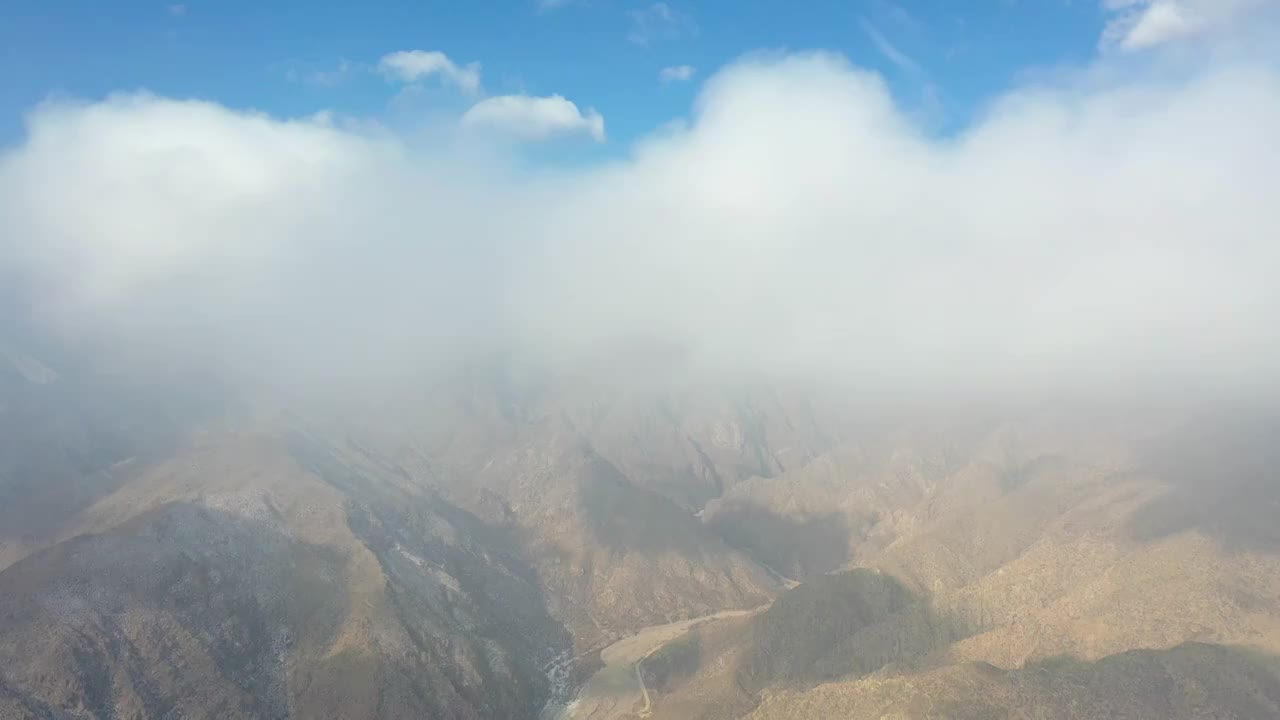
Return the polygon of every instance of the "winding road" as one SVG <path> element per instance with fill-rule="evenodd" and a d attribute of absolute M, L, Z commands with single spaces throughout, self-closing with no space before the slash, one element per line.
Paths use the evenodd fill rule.
<path fill-rule="evenodd" d="M 668 644 L 684 635 L 693 627 L 702 623 L 725 618 L 745 616 L 760 611 L 756 609 L 726 611 L 669 624 L 648 627 L 609 646 L 600 653 L 604 667 L 591 676 L 579 691 L 574 701 L 554 715 L 554 720 L 618 720 L 636 715 L 647 718 L 653 705 L 643 678 L 642 665 L 643 661 Z"/>

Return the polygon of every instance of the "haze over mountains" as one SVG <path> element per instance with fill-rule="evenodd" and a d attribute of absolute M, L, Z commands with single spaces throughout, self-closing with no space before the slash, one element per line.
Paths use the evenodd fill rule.
<path fill-rule="evenodd" d="M 956 420 L 922 412 L 896 416 L 773 388 L 693 390 L 512 377 L 501 364 L 480 367 L 430 394 L 332 414 L 266 411 L 225 395 L 183 395 L 178 387 L 122 385 L 120 379 L 10 350 L 6 370 L 2 647 L 5 717 L 341 717 L 531 717 L 564 704 L 598 664 L 594 652 L 645 627 L 737 609 L 764 611 L 705 623 L 648 656 L 640 667 L 654 717 L 998 717 L 1040 712 L 1050 717 L 1271 717 L 1280 705 L 1280 568 L 1274 413 L 1209 407 L 1164 411 L 970 413 Z"/>
<path fill-rule="evenodd" d="M 531 168 L 456 127 L 409 136 L 330 114 L 292 119 L 138 92 L 91 101 L 52 100 L 30 112 L 25 140 L 0 156 L 0 704 L 0 718 L 725 718 L 1280 718 L 1280 299 L 1274 279 L 1280 268 L 1280 68 L 1248 33 L 1144 64 L 1105 52 L 1087 66 L 1023 81 L 953 136 L 926 132 L 876 75 L 831 52 L 749 54 L 709 77 L 691 114 L 608 163 Z"/>

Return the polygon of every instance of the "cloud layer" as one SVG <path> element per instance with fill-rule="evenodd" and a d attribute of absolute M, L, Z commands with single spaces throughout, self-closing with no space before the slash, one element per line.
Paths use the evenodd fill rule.
<path fill-rule="evenodd" d="M 878 388 L 1188 387 L 1273 387 L 1280 369 L 1279 211 L 1273 198 L 1280 181 L 1280 80 L 1267 64 L 1233 63 L 1158 82 L 1092 80 L 1011 91 L 959 138 L 930 138 L 896 107 L 882 80 L 835 55 L 820 53 L 747 58 L 708 79 L 687 125 L 654 135 L 610 165 L 529 174 L 440 134 L 425 142 L 334 125 L 325 118 L 283 120 L 199 102 L 126 94 L 90 104 L 51 103 L 31 113 L 27 140 L 0 159 L 0 271 L 34 288 L 32 308 L 48 321 L 156 356 L 177 354 L 263 377 L 367 377 L 499 347 L 560 363 L 634 347 L 673 347 L 692 364 L 720 372 L 759 372 L 834 378 Z M 562 98 L 511 97 L 482 100 L 463 119 L 468 125 L 524 128 L 604 134 L 602 122 Z"/>

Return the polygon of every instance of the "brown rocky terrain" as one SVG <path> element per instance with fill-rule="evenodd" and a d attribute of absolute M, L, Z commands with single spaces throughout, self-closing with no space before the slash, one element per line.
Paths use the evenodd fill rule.
<path fill-rule="evenodd" d="M 707 516 L 759 548 L 792 541 L 782 556 L 830 564 L 826 550 L 803 533 L 777 531 L 785 523 L 761 524 L 741 508 L 778 514 L 792 527 L 848 527 L 846 567 L 873 567 L 898 593 L 849 581 L 838 586 L 854 596 L 841 605 L 833 576 L 816 577 L 784 595 L 749 628 L 701 628 L 651 659 L 656 717 L 1274 717 L 1280 694 L 1274 658 L 1280 655 L 1280 545 L 1266 516 L 1280 499 L 1275 472 L 1274 422 L 1266 415 L 1151 423 L 1141 433 L 1113 425 L 1075 426 L 1031 422 L 1000 426 L 941 446 L 887 436 L 852 442 L 792 473 L 743 483 L 712 504 Z M 874 607 L 899 608 L 873 633 L 855 623 Z"/>
<path fill-rule="evenodd" d="M 775 576 L 729 545 L 669 496 L 633 481 L 559 420 L 518 417 L 499 431 L 470 426 L 485 445 L 466 447 L 490 458 L 469 473 L 464 456 L 432 446 L 441 436 L 423 432 L 415 442 L 373 449 L 399 426 L 313 422 L 293 413 L 247 411 L 217 400 L 156 414 L 150 399 L 168 388 L 120 386 L 120 379 L 74 368 L 31 376 L 33 364 L 7 363 L 5 420 L 11 445 L 1 489 L 11 518 L 0 537 L 4 716 L 244 716 L 521 717 L 564 695 L 581 657 L 644 625 L 766 603 L 779 586 Z M 464 431 L 473 418 L 457 414 L 449 428 Z"/>
<path fill-rule="evenodd" d="M 768 601 L 781 586 L 778 576 L 699 519 L 701 503 L 737 481 L 783 470 L 781 457 L 814 455 L 822 442 L 813 412 L 804 406 L 790 412 L 770 393 L 768 421 L 753 398 L 631 391 L 590 378 L 563 391 L 557 385 L 512 389 L 506 379 L 468 387 L 465 398 L 450 388 L 445 405 L 424 413 L 420 406 L 404 411 L 410 419 L 368 422 L 359 442 L 439 487 L 444 495 L 492 524 L 517 534 L 547 593 L 550 611 L 572 630 L 578 652 L 597 649 L 640 628 L 726 610 L 751 608 Z M 445 427 L 436 426 L 442 416 L 452 420 Z"/>
<path fill-rule="evenodd" d="M 405 489 L 304 440 L 235 435 L 208 438 L 153 467 L 140 468 L 115 491 L 90 506 L 65 533 L 69 538 L 30 555 L 0 573 L 0 646 L 9 711 L 40 716 L 69 712 L 74 716 L 305 717 L 486 717 L 526 713 L 547 699 L 549 690 L 541 668 L 569 639 L 544 610 L 533 574 L 510 553 L 512 546 L 464 513 L 426 494 Z"/>
<path fill-rule="evenodd" d="M 1188 643 L 1162 650 L 1134 650 L 1090 662 L 1066 658 L 1049 659 L 1008 671 L 985 663 L 958 664 L 918 674 L 897 674 L 829 684 L 801 693 L 786 691 L 768 695 L 748 717 L 757 720 L 780 718 L 840 717 L 855 720 L 892 717 L 917 718 L 939 717 L 972 720 L 991 718 L 1046 718 L 1066 720 L 1172 718 L 1273 718 L 1280 712 L 1280 663 L 1274 656 L 1228 646 Z"/>
<path fill-rule="evenodd" d="M 1280 700 L 1280 557 L 1277 422 L 1263 412 L 1005 411 L 884 414 L 876 408 L 834 410 L 795 389 L 706 387 L 679 382 L 639 389 L 615 378 L 522 375 L 487 367 L 393 396 L 327 403 L 246 402 L 216 383 L 174 377 L 148 384 L 65 360 L 53 349 L 8 340 L 0 367 L 0 518 L 0 717 L 532 717 L 563 705 L 597 666 L 599 651 L 653 627 L 714 616 L 666 639 L 619 672 L 643 678 L 643 706 L 615 710 L 669 718 L 812 717 L 1273 717 Z"/>

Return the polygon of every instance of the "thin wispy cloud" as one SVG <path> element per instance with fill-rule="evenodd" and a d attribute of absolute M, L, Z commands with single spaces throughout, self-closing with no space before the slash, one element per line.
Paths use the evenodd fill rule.
<path fill-rule="evenodd" d="M 864 32 L 877 51 L 895 67 L 906 75 L 916 94 L 916 102 L 912 114 L 923 127 L 938 127 L 943 121 L 946 113 L 940 89 L 920 63 L 885 36 L 876 25 L 864 17 L 860 22 Z"/>
<path fill-rule="evenodd" d="M 916 29 L 920 24 L 911 13 L 901 5 L 891 0 L 874 0 L 872 6 L 877 16 L 903 28 Z"/>
<path fill-rule="evenodd" d="M 644 8 L 627 11 L 630 27 L 627 38 L 632 44 L 646 46 L 659 39 L 674 39 L 697 32 L 697 27 L 690 15 L 676 10 L 664 2 L 657 2 Z"/>
<path fill-rule="evenodd" d="M 922 68 L 916 60 L 901 50 L 893 43 L 873 24 L 868 20 L 864 18 L 859 21 L 863 31 L 879 53 L 900 69 L 916 74 L 922 74 Z"/>
<path fill-rule="evenodd" d="M 331 88 L 340 86 L 371 70 L 367 65 L 350 61 L 346 59 L 340 59 L 335 67 L 324 69 L 301 69 L 297 67 L 289 67 L 285 72 L 285 77 L 291 82 L 295 82 L 322 88 Z"/>
<path fill-rule="evenodd" d="M 1104 49 L 1115 49 L 1127 52 L 1135 52 L 1205 37 L 1248 21 L 1249 17 L 1268 6 L 1269 0 L 1103 0 L 1104 10 L 1112 15 L 1104 30 L 1100 43 Z"/>
<path fill-rule="evenodd" d="M 663 83 L 680 82 L 685 82 L 691 80 L 696 73 L 696 69 L 690 65 L 677 65 L 662 68 L 659 72 L 659 76 Z"/>

